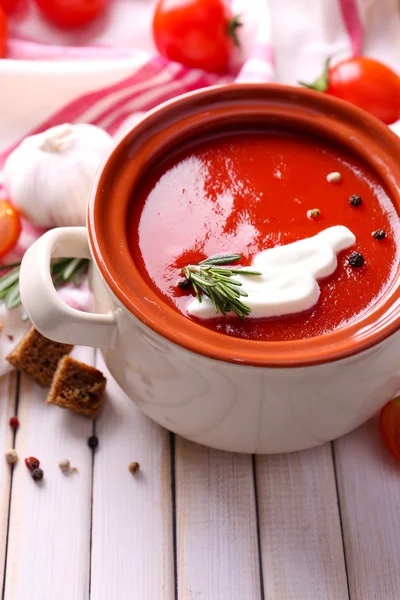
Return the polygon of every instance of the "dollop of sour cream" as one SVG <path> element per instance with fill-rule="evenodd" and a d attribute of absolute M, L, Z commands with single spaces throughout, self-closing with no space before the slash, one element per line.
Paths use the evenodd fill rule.
<path fill-rule="evenodd" d="M 251 308 L 251 312 L 247 318 L 262 318 L 275 317 L 298 313 L 312 308 L 318 301 L 320 294 L 319 280 L 331 275 L 337 267 L 337 253 L 351 247 L 356 241 L 355 235 L 345 226 L 338 225 L 324 230 L 314 236 L 285 245 L 272 248 L 263 251 L 254 256 L 252 263 L 253 268 L 263 274 L 258 276 L 236 276 L 237 280 L 241 282 L 248 295 L 241 300 Z M 210 299 L 203 296 L 201 303 L 196 299 L 192 300 L 188 307 L 189 314 L 202 319 L 221 317 L 220 313 L 216 313 Z"/>

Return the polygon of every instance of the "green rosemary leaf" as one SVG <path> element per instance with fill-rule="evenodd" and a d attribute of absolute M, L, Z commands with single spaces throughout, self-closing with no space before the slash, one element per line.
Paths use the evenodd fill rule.
<path fill-rule="evenodd" d="M 215 287 L 220 292 L 221 296 L 225 296 L 231 299 L 235 300 L 237 297 L 232 289 L 227 285 L 217 283 Z"/>
<path fill-rule="evenodd" d="M 3 270 L 8 270 L 15 267 L 19 267 L 21 263 L 21 261 L 18 261 L 18 262 L 6 264 L 7 265 L 0 265 L 0 271 Z"/>
<path fill-rule="evenodd" d="M 223 265 L 235 263 L 241 260 L 242 256 L 239 254 L 223 254 L 219 255 L 215 255 L 207 258 L 199 263 L 199 265 Z"/>
<path fill-rule="evenodd" d="M 53 259 L 51 265 L 52 268 L 60 267 L 62 268 L 63 267 L 73 260 L 76 260 L 66 257 L 62 258 Z"/>
<path fill-rule="evenodd" d="M 81 260 L 80 258 L 76 258 L 72 260 L 71 260 L 64 270 L 63 273 L 63 277 L 64 281 L 68 281 L 72 276 L 76 269 L 80 264 Z"/>
<path fill-rule="evenodd" d="M 237 292 L 238 296 L 247 297 L 248 297 L 248 294 L 243 290 L 237 290 Z"/>
<path fill-rule="evenodd" d="M 75 270 L 73 274 L 72 279 L 73 283 L 78 287 L 80 286 L 82 280 L 82 276 L 83 274 L 86 270 L 88 266 L 89 261 L 86 259 L 82 259 L 80 264 Z"/>
<path fill-rule="evenodd" d="M 53 284 L 56 289 L 65 283 L 62 272 L 60 272 L 53 280 Z"/>
<path fill-rule="evenodd" d="M 246 268 L 236 269 L 231 269 L 220 265 L 228 265 L 236 262 L 241 259 L 241 255 L 237 254 L 225 254 L 212 256 L 202 261 L 196 265 L 187 265 L 180 272 L 191 284 L 199 302 L 201 302 L 203 294 L 210 299 L 217 314 L 219 311 L 224 315 L 230 312 L 234 312 L 238 317 L 243 318 L 251 313 L 251 308 L 241 301 L 241 297 L 247 297 L 248 295 L 242 288 L 243 284 L 232 276 L 234 275 L 255 276 L 261 275 L 263 273 Z"/>
<path fill-rule="evenodd" d="M 17 267 L 5 275 L 0 279 L 0 293 L 4 290 L 8 288 L 13 284 L 19 280 L 20 267 Z"/>
<path fill-rule="evenodd" d="M 232 274 L 232 269 L 229 269 L 221 267 L 216 266 L 214 267 L 206 267 L 208 268 L 210 273 L 217 275 L 222 275 L 231 276 Z"/>
<path fill-rule="evenodd" d="M 231 270 L 231 273 L 237 275 L 247 275 L 258 276 L 262 275 L 262 272 L 249 270 L 244 268 L 242 269 L 235 269 Z"/>
<path fill-rule="evenodd" d="M 192 281 L 196 282 L 199 286 L 203 285 L 207 287 L 214 287 L 215 285 L 215 283 L 211 281 L 211 282 L 206 280 L 206 279 L 197 275 L 193 273 L 192 272 L 191 279 Z"/>
<path fill-rule="evenodd" d="M 65 258 L 59 258 L 52 261 L 50 269 L 53 279 L 53 284 L 57 287 L 64 285 L 73 278 L 75 284 L 80 285 L 80 277 L 87 268 L 89 261 L 88 259 Z M 11 309 L 21 304 L 19 289 L 20 262 L 16 262 L 9 264 L 0 266 L 0 270 L 8 270 L 6 274 L 0 277 L 0 301 L 4 301 L 7 308 Z M 24 311 L 22 315 L 22 320 L 27 320 L 28 316 Z"/>
<path fill-rule="evenodd" d="M 5 305 L 7 309 L 12 309 L 19 305 L 21 303 L 19 287 L 19 283 L 9 289 L 9 292 L 5 298 Z"/>
<path fill-rule="evenodd" d="M 57 259 L 53 261 L 52 262 L 50 268 L 51 275 L 54 277 L 63 272 L 66 267 L 71 259 Z"/>
<path fill-rule="evenodd" d="M 15 287 L 16 283 L 15 283 L 10 286 L 6 288 L 0 292 L 0 301 L 3 301 L 9 293 L 11 289 Z"/>
<path fill-rule="evenodd" d="M 197 286 L 195 282 L 192 282 L 193 288 L 196 294 L 197 299 L 200 304 L 202 301 L 202 297 L 200 291 Z"/>
<path fill-rule="evenodd" d="M 216 301 L 214 293 L 211 292 L 210 294 L 210 298 L 212 302 L 215 311 L 218 315 L 218 305 Z"/>
<path fill-rule="evenodd" d="M 228 282 L 229 282 L 229 284 L 234 286 L 238 286 L 238 287 L 243 285 L 242 283 L 236 280 L 232 279 L 232 277 L 228 277 L 228 276 L 216 274 L 215 277 L 215 281 Z"/>

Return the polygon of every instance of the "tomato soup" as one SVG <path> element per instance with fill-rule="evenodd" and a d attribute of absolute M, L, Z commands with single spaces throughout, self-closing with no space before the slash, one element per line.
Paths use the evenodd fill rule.
<path fill-rule="evenodd" d="M 399 218 L 381 183 L 361 160 L 345 151 L 322 140 L 299 134 L 258 131 L 224 132 L 199 141 L 193 141 L 164 159 L 147 173 L 141 186 L 135 193 L 128 216 L 127 235 L 132 256 L 143 277 L 162 299 L 187 317 L 219 333 L 256 340 L 287 341 L 325 334 L 356 320 L 378 302 L 393 279 L 399 262 L 398 242 L 400 233 Z M 345 225 L 356 237 L 355 246 L 338 254 L 338 266 L 332 275 L 318 282 L 321 292 L 317 304 L 310 311 L 269 319 L 229 316 L 201 320 L 188 314 L 188 306 L 193 298 L 193 292 L 178 287 L 182 268 L 189 264 L 195 264 L 209 256 L 224 253 L 237 253 L 242 255 L 241 265 L 249 265 L 254 256 L 266 249 L 311 237 L 323 230 L 334 225 Z M 355 251 L 362 253 L 365 263 L 357 268 L 349 264 L 349 255 Z M 340 181 L 328 181 L 327 175 L 334 172 L 340 173 Z M 373 233 L 382 229 L 386 237 L 377 240 Z M 352 204 L 349 198 L 355 194 L 362 199 Z"/>

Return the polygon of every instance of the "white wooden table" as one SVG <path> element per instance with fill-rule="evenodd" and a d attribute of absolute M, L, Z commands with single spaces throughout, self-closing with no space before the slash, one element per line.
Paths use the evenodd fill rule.
<path fill-rule="evenodd" d="M 0 459 L 0 592 L 4 600 L 235 600 L 400 600 L 400 468 L 381 447 L 375 420 L 334 443 L 293 455 L 257 456 L 236 455 L 207 449 L 172 435 L 145 418 L 110 378 L 105 409 L 94 425 L 90 421 L 44 403 L 46 392 L 25 378 L 13 374 L 0 380 L 0 451 L 13 447 L 14 435 L 7 421 L 17 413 L 21 424 L 14 441 L 20 460 L 13 469 Z M 39 485 L 33 482 L 23 461 L 29 454 L 39 458 L 46 477 Z M 74 349 L 74 355 L 103 369 L 102 358 L 89 348 Z M 67 457 L 80 472 L 65 476 L 58 468 L 59 459 Z M 94 454 L 88 447 L 87 439 L 95 429 L 100 445 Z M 141 472 L 134 476 L 127 469 L 130 461 L 140 462 Z"/>

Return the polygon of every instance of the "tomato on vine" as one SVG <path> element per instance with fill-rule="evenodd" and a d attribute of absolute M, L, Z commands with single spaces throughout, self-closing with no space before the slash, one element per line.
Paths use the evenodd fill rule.
<path fill-rule="evenodd" d="M 379 426 L 381 436 L 385 445 L 388 450 L 397 461 L 400 461 L 400 396 L 388 402 L 382 409 L 380 413 Z"/>
<path fill-rule="evenodd" d="M 303 86 L 326 93 L 351 103 L 368 112 L 388 125 L 400 119 L 400 77 L 389 67 L 374 59 L 362 56 L 358 56 L 341 61 L 334 65 L 330 66 L 330 58 L 326 59 L 325 67 L 322 74 L 311 84 L 300 82 Z"/>
<path fill-rule="evenodd" d="M 7 15 L 13 12 L 17 7 L 20 3 L 20 0 L 0 0 L 0 6 L 4 11 Z"/>
<path fill-rule="evenodd" d="M 13 249 L 19 238 L 21 230 L 21 222 L 19 214 L 7 201 L 0 199 L 0 258 Z"/>
<path fill-rule="evenodd" d="M 7 17 L 4 11 L 1 7 L 1 4 L 0 6 L 0 58 L 4 58 L 6 54 L 7 40 L 8 34 Z"/>
<path fill-rule="evenodd" d="M 35 0 L 38 7 L 44 16 L 52 23 L 62 28 L 68 28 L 80 26 L 88 23 L 97 17 L 106 7 L 107 0 Z"/>
<path fill-rule="evenodd" d="M 235 47 L 239 45 L 237 34 L 237 28 L 241 26 L 239 18 L 234 16 L 225 0 L 182 0 L 178 2 L 174 0 L 159 0 L 155 10 L 153 21 L 153 37 L 158 50 L 161 55 L 173 61 L 179 62 L 189 67 L 219 72 L 227 69 Z"/>

